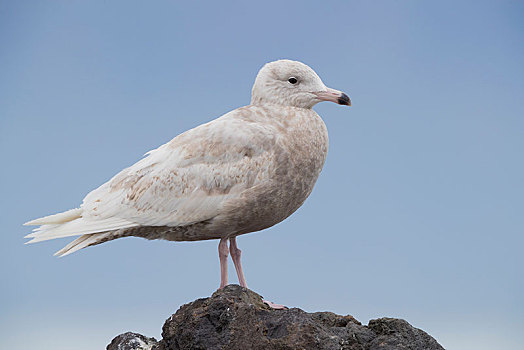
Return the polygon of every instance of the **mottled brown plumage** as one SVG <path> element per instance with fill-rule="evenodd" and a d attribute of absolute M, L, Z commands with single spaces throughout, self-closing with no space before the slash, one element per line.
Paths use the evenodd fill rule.
<path fill-rule="evenodd" d="M 222 267 L 227 256 L 227 239 L 231 241 L 231 252 L 241 283 L 245 284 L 240 264 L 240 252 L 236 246 L 235 236 L 268 228 L 285 219 L 300 207 L 311 192 L 324 164 L 328 149 L 328 135 L 324 122 L 310 107 L 323 100 L 350 105 L 349 97 L 339 91 L 327 88 L 313 70 L 300 62 L 281 60 L 267 64 L 260 70 L 253 87 L 251 104 L 232 111 L 219 118 L 183 133 L 155 150 L 148 152 L 146 157 L 118 174 L 86 196 L 80 208 L 32 221 L 27 224 L 41 226 L 28 236 L 35 242 L 56 238 L 80 235 L 77 239 L 59 251 L 57 255 L 66 255 L 83 248 L 126 236 L 182 241 L 221 239 L 219 248 Z M 225 273 L 222 269 L 222 285 Z"/>
<path fill-rule="evenodd" d="M 327 155 L 328 145 L 327 131 L 323 122 L 313 110 L 305 112 L 293 107 L 278 108 L 250 106 L 238 110 L 229 117 L 237 119 L 251 118 L 250 124 L 246 125 L 247 130 L 264 126 L 265 134 L 257 139 L 264 140 L 264 146 L 256 145 L 257 136 L 251 147 L 238 145 L 233 148 L 234 152 L 242 156 L 242 164 L 241 169 L 246 175 L 240 178 L 234 176 L 205 188 L 206 195 L 226 195 L 239 184 L 243 187 L 241 192 L 224 200 L 218 213 L 212 217 L 185 225 L 174 226 L 142 226 L 123 229 L 115 233 L 115 238 L 127 236 L 137 236 L 149 239 L 165 239 L 175 241 L 189 241 L 226 238 L 263 229 L 272 226 L 286 218 L 299 208 L 311 192 Z M 197 144 L 195 151 L 203 159 L 210 157 L 217 157 L 231 151 L 232 149 L 206 140 L 193 139 L 192 144 Z M 136 200 L 155 182 L 141 181 L 140 187 L 134 178 L 128 182 L 128 192 L 133 196 L 128 200 Z M 118 177 L 113 180 L 116 188 L 121 186 L 121 181 Z"/>

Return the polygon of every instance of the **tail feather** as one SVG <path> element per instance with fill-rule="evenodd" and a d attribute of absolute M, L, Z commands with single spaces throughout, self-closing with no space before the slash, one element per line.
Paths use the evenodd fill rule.
<path fill-rule="evenodd" d="M 32 238 L 32 240 L 26 243 L 36 243 L 42 241 L 58 238 L 103 232 L 136 226 L 136 224 L 126 220 L 117 218 L 111 218 L 100 220 L 88 220 L 83 218 L 79 218 L 59 225 L 43 225 L 42 227 L 38 228 L 32 233 L 26 236 L 26 238 Z"/>
<path fill-rule="evenodd" d="M 52 215 L 47 216 L 40 218 L 24 223 L 25 226 L 36 225 L 40 225 L 59 224 L 63 223 L 68 222 L 81 217 L 82 212 L 82 208 L 76 208 L 64 212 Z"/>
<path fill-rule="evenodd" d="M 85 234 L 77 238 L 68 244 L 60 250 L 54 253 L 54 256 L 63 256 L 63 255 L 74 247 L 77 246 L 83 242 L 91 236 L 90 234 Z"/>
<path fill-rule="evenodd" d="M 59 256 L 64 256 L 86 247 L 109 239 L 115 230 L 123 229 L 138 226 L 137 224 L 127 220 L 113 217 L 99 220 L 93 219 L 87 219 L 82 216 L 82 208 L 77 208 L 61 213 L 56 214 L 33 220 L 24 225 L 40 225 L 40 227 L 35 228 L 32 233 L 24 237 L 27 238 L 33 238 L 25 244 L 39 242 L 52 239 L 73 236 L 80 236 L 55 254 Z"/>
<path fill-rule="evenodd" d="M 89 234 L 85 234 L 79 237 L 54 254 L 56 256 L 62 257 L 73 253 L 81 249 L 85 248 L 89 246 L 105 240 L 109 236 L 113 233 L 111 232 L 105 232 L 103 233 Z"/>

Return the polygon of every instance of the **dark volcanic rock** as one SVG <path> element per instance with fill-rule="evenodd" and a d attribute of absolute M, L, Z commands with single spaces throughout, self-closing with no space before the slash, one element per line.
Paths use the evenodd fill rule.
<path fill-rule="evenodd" d="M 111 342 L 106 348 L 106 350 L 149 350 L 153 348 L 153 346 L 157 345 L 157 342 L 155 338 L 149 338 L 144 336 L 140 334 L 130 332 L 126 332 L 114 338 Z"/>
<path fill-rule="evenodd" d="M 273 310 L 263 303 L 261 296 L 237 285 L 229 285 L 208 298 L 199 299 L 183 306 L 164 323 L 162 335 L 163 339 L 153 348 L 154 350 L 219 349 L 223 350 L 271 349 L 289 350 L 293 349 L 348 350 L 391 350 L 395 349 L 426 350 L 443 349 L 434 339 L 423 331 L 413 327 L 403 319 L 383 318 L 370 321 L 368 326 L 363 325 L 351 316 L 342 316 L 329 312 L 308 313 L 296 308 L 285 310 Z M 108 346 L 108 350 L 117 349 L 115 341 L 124 335 L 118 337 Z M 137 349 L 141 348 L 117 348 L 121 349 Z"/>

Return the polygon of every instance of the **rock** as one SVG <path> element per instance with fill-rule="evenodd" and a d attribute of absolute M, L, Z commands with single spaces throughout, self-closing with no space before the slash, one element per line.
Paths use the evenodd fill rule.
<path fill-rule="evenodd" d="M 208 349 L 234 350 L 265 349 L 293 350 L 297 349 L 334 350 L 391 350 L 395 349 L 426 350 L 444 349 L 433 338 L 423 331 L 413 327 L 407 322 L 401 319 L 385 318 L 370 321 L 367 327 L 351 316 L 343 316 L 328 312 L 307 313 L 297 308 L 285 310 L 273 310 L 262 302 L 262 297 L 254 292 L 236 285 L 229 285 L 208 298 L 199 299 L 183 306 L 164 323 L 161 340 L 151 349 L 158 350 Z M 116 349 L 123 350 L 143 348 L 119 348 L 116 342 L 120 337 L 130 334 L 147 339 L 153 339 L 130 333 L 126 333 L 114 339 L 107 349 L 111 350 Z"/>
<path fill-rule="evenodd" d="M 153 346 L 157 345 L 157 340 L 154 338 L 149 338 L 144 336 L 140 334 L 130 332 L 126 332 L 114 338 L 111 342 L 106 348 L 106 350 L 152 350 Z"/>

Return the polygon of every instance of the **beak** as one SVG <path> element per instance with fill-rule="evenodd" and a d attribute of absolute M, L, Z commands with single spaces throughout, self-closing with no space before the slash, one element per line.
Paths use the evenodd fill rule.
<path fill-rule="evenodd" d="M 334 89 L 326 88 L 326 91 L 322 91 L 312 93 L 316 95 L 319 100 L 324 101 L 329 101 L 337 103 L 337 104 L 351 106 L 351 101 L 348 95 L 340 91 Z"/>

